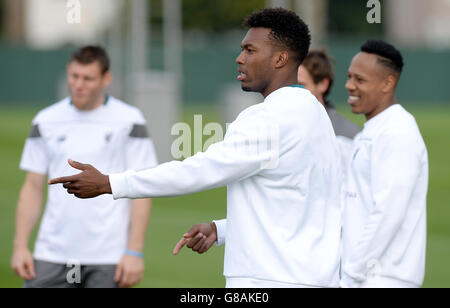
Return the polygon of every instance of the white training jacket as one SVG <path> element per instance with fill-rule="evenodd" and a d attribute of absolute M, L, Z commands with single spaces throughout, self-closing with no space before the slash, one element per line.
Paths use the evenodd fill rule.
<path fill-rule="evenodd" d="M 363 131 L 355 139 L 354 149 L 345 184 L 343 242 L 343 279 L 342 283 L 344 287 L 380 287 L 411 286 L 420 287 L 424 279 L 426 243 L 426 203 L 428 184 L 428 160 L 427 151 L 414 117 L 399 105 L 394 105 L 366 123 Z"/>
<path fill-rule="evenodd" d="M 204 153 L 200 153 L 182 162 L 174 161 L 146 171 L 110 175 L 110 181 L 114 198 L 166 197 L 184 195 L 227 185 L 227 222 L 224 275 L 231 279 L 247 278 L 255 280 L 304 286 L 339 287 L 340 242 L 341 222 L 339 195 L 340 191 L 338 149 L 332 125 L 324 108 L 309 91 L 296 87 L 284 87 L 270 94 L 263 103 L 251 107 L 242 112 L 229 128 L 223 142 L 215 143 Z"/>

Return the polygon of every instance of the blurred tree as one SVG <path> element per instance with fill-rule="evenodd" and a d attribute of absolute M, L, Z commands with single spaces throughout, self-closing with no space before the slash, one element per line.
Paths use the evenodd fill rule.
<path fill-rule="evenodd" d="M 239 28 L 244 18 L 255 10 L 264 8 L 267 0 L 181 0 L 183 12 L 183 26 L 185 30 L 192 30 L 197 29 L 212 32 L 221 32 Z M 348 34 L 381 35 L 385 32 L 383 30 L 384 15 L 382 11 L 382 23 L 380 24 L 369 24 L 366 19 L 367 13 L 371 10 L 367 6 L 368 0 L 328 0 L 329 11 L 328 16 L 328 31 L 333 34 Z M 157 29 L 162 23 L 162 0 L 152 0 L 151 11 L 152 19 L 152 23 Z M 382 0 L 381 1 L 383 11 L 385 6 Z"/>
<path fill-rule="evenodd" d="M 347 34 L 356 35 L 360 34 L 381 36 L 384 32 L 383 26 L 384 18 L 383 10 L 385 6 L 381 0 L 382 16 L 381 24 L 369 24 L 366 18 L 370 8 L 367 8 L 368 0 L 345 0 L 333 1 L 329 0 L 329 22 L 328 24 L 329 32 L 333 34 Z"/>
<path fill-rule="evenodd" d="M 198 29 L 211 32 L 220 32 L 232 29 L 239 28 L 245 17 L 257 9 L 261 9 L 265 7 L 265 0 L 206 0 L 182 0 L 183 18 L 183 26 L 185 30 L 189 30 Z M 162 24 L 162 0 L 152 0 L 152 4 L 151 8 L 152 14 L 152 23 L 157 26 Z"/>
<path fill-rule="evenodd" d="M 4 13 L 5 0 L 0 0 L 0 37 L 3 37 L 4 33 L 5 24 Z"/>
<path fill-rule="evenodd" d="M 195 28 L 213 31 L 224 31 L 235 28 L 239 28 L 245 17 L 257 9 L 265 8 L 265 0 L 216 0 L 212 1 L 208 0 L 191 0 L 187 1 L 183 1 L 184 25 L 186 29 Z"/>
<path fill-rule="evenodd" d="M 9 41 L 14 43 L 18 43 L 23 41 L 25 36 L 25 0 L 3 0 L 0 6 L 2 10 L 2 16 L 3 32 Z"/>

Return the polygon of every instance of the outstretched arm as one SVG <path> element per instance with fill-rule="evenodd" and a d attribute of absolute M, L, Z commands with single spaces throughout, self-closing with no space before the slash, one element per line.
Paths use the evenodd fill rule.
<path fill-rule="evenodd" d="M 214 144 L 205 153 L 200 153 L 181 162 L 175 161 L 161 165 L 155 168 L 137 172 L 133 171 L 107 176 L 102 174 L 91 166 L 70 161 L 71 166 L 84 172 L 71 177 L 60 178 L 50 181 L 50 184 L 63 183 L 68 192 L 80 198 L 91 198 L 102 194 L 113 193 L 114 199 L 125 198 L 137 199 L 141 198 L 170 197 L 185 195 L 225 186 L 230 183 L 238 181 L 256 174 L 262 170 L 275 167 L 279 157 L 279 136 L 274 123 L 267 111 L 260 110 L 241 117 L 230 126 L 224 141 Z"/>

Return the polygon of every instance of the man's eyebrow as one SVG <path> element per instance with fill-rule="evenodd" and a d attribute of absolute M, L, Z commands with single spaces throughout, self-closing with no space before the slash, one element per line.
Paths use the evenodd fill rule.
<path fill-rule="evenodd" d="M 355 77 L 359 79 L 366 80 L 367 80 L 366 76 L 364 75 L 358 74 L 354 74 Z"/>
<path fill-rule="evenodd" d="M 251 43 L 245 43 L 247 44 L 243 44 L 240 46 L 244 49 L 252 47 L 253 48 L 257 48 Z"/>
<path fill-rule="evenodd" d="M 365 76 L 358 73 L 352 72 L 349 71 L 347 74 L 347 75 L 351 75 L 356 77 L 365 79 Z"/>

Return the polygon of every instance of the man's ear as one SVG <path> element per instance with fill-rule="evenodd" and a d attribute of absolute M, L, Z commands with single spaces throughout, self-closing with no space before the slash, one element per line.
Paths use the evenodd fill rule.
<path fill-rule="evenodd" d="M 288 63 L 289 59 L 289 53 L 286 51 L 279 51 L 275 53 L 275 68 L 278 69 L 282 68 L 283 67 Z"/>
<path fill-rule="evenodd" d="M 383 83 L 381 91 L 384 93 L 394 92 L 398 82 L 398 78 L 395 76 L 391 74 L 389 74 L 383 81 Z"/>
<path fill-rule="evenodd" d="M 111 84 L 112 80 L 113 76 L 112 78 L 112 73 L 109 71 L 107 71 L 107 72 L 103 74 L 103 84 L 104 88 L 108 87 Z"/>

